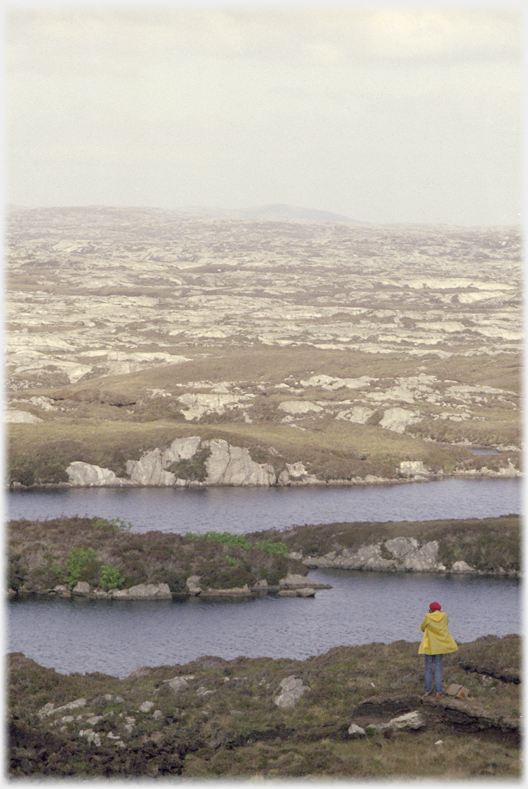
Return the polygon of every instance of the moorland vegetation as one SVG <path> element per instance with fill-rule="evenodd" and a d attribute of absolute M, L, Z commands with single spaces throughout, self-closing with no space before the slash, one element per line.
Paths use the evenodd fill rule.
<path fill-rule="evenodd" d="M 423 659 L 417 653 L 418 644 L 403 641 L 339 647 L 305 660 L 238 657 L 232 661 L 206 655 L 185 665 L 145 667 L 122 679 L 99 673 L 65 675 L 39 665 L 18 652 L 8 656 L 9 776 L 15 779 L 151 778 L 218 779 L 358 779 L 519 780 L 522 773 L 520 739 L 520 636 L 488 636 L 459 645 L 459 651 L 445 657 L 444 686 L 463 686 L 470 696 L 422 699 Z M 419 728 L 402 730 L 382 725 L 407 712 L 418 712 L 421 722 Z M 293 678 L 304 691 L 293 705 L 279 705 L 282 687 Z M 352 722 L 363 730 L 364 736 L 352 733 Z"/>

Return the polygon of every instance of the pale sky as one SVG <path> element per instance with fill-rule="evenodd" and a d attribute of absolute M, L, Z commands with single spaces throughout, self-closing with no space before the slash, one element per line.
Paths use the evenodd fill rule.
<path fill-rule="evenodd" d="M 521 222 L 522 17 L 520 4 L 337 4 L 195 3 L 191 5 L 132 3 L 11 3 L 5 13 L 6 203 L 26 207 L 98 205 L 179 208 L 194 206 L 245 208 L 276 203 L 334 212 L 364 223 L 440 223 L 493 226 Z"/>

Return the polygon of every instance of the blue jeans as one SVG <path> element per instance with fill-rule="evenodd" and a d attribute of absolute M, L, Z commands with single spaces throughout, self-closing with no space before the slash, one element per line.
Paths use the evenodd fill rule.
<path fill-rule="evenodd" d="M 426 653 L 425 658 L 425 692 L 431 692 L 432 688 L 433 668 L 434 672 L 435 690 L 438 694 L 442 692 L 442 662 L 443 654 L 427 655 Z"/>

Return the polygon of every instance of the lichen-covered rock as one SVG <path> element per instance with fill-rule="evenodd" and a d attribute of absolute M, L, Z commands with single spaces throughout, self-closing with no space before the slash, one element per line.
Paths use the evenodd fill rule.
<path fill-rule="evenodd" d="M 348 734 L 352 739 L 362 738 L 366 736 L 366 730 L 353 722 L 348 729 Z"/>
<path fill-rule="evenodd" d="M 92 588 L 88 582 L 83 581 L 79 581 L 75 586 L 72 591 L 73 594 L 82 595 L 86 595 L 90 593 Z"/>
<path fill-rule="evenodd" d="M 117 599 L 173 599 L 168 584 L 164 583 L 153 584 L 149 583 L 134 585 L 128 589 L 116 590 L 112 591 L 112 596 Z"/>
<path fill-rule="evenodd" d="M 274 699 L 274 703 L 279 707 L 285 709 L 293 707 L 302 697 L 305 693 L 309 692 L 309 687 L 304 684 L 301 679 L 291 676 L 282 680 L 280 684 L 280 692 Z"/>
<path fill-rule="evenodd" d="M 17 409 L 7 410 L 5 417 L 5 421 L 8 423 L 23 423 L 30 424 L 43 422 L 44 420 L 29 412 Z"/>
<path fill-rule="evenodd" d="M 390 408 L 385 411 L 383 417 L 379 423 L 381 427 L 385 428 L 397 433 L 403 433 L 407 427 L 420 421 L 422 417 L 416 412 L 401 408 L 397 407 L 393 408 Z"/>
<path fill-rule="evenodd" d="M 472 573 L 476 571 L 471 567 L 468 563 L 463 560 L 460 560 L 453 563 L 451 567 L 451 572 L 458 573 Z"/>
<path fill-rule="evenodd" d="M 203 591 L 199 583 L 200 581 L 200 576 L 194 575 L 186 579 L 186 587 L 190 595 L 195 596 L 199 595 Z"/>
<path fill-rule="evenodd" d="M 403 561 L 403 568 L 405 569 L 419 572 L 433 570 L 446 570 L 445 566 L 438 562 L 438 555 L 439 545 L 437 541 L 429 541 L 421 547 L 406 555 Z"/>
<path fill-rule="evenodd" d="M 446 567 L 438 560 L 439 545 L 437 541 L 430 541 L 421 546 L 415 538 L 399 537 L 385 541 L 362 546 L 356 551 L 346 548 L 331 551 L 321 556 L 309 556 L 302 559 L 303 563 L 310 567 L 330 567 L 344 569 L 383 571 L 393 570 L 422 572 L 427 571 L 445 571 Z"/>
<path fill-rule="evenodd" d="M 69 480 L 69 485 L 77 487 L 108 486 L 121 486 L 133 484 L 128 480 L 118 478 L 113 471 L 98 466 L 80 461 L 74 461 L 68 465 L 66 470 Z"/>
<path fill-rule="evenodd" d="M 171 472 L 163 469 L 163 457 L 162 453 L 159 449 L 155 449 L 142 456 L 139 461 L 128 460 L 126 464 L 126 470 L 133 484 L 145 486 L 174 486 L 177 477 Z"/>
<path fill-rule="evenodd" d="M 395 730 L 400 730 L 405 729 L 416 730 L 424 728 L 426 724 L 422 715 L 417 711 L 412 711 L 394 718 L 389 721 L 389 727 Z"/>
<path fill-rule="evenodd" d="M 169 680 L 165 683 L 169 686 L 172 691 L 177 693 L 181 691 L 185 690 L 189 688 L 189 684 L 187 680 L 183 677 L 175 677 Z"/>
<path fill-rule="evenodd" d="M 207 441 L 211 454 L 206 460 L 207 478 L 207 483 L 213 485 L 252 486 L 268 486 L 276 483 L 276 475 L 272 465 L 268 464 L 261 465 L 253 461 L 248 450 L 244 448 L 232 446 L 222 439 Z"/>
<path fill-rule="evenodd" d="M 205 479 L 198 481 L 193 479 L 193 484 L 239 486 L 269 486 L 277 484 L 277 476 L 272 464 L 260 464 L 252 460 L 248 449 L 231 445 L 223 439 L 208 440 L 202 441 L 200 437 L 194 436 L 173 441 L 169 447 L 163 451 L 158 448 L 145 452 L 139 460 L 128 460 L 125 467 L 128 478 L 119 478 L 112 470 L 79 461 L 73 461 L 66 469 L 70 485 L 78 487 L 105 486 L 157 486 L 161 487 L 182 486 L 189 484 L 188 479 L 178 477 L 170 468 L 171 464 L 184 460 L 191 460 L 201 448 L 211 451 L 205 462 Z M 311 481 L 301 463 L 290 467 L 294 478 L 297 474 L 302 482 Z M 291 480 L 290 474 L 285 470 L 280 484 L 290 484 Z"/>
<path fill-rule="evenodd" d="M 399 468 L 401 473 L 410 477 L 417 475 L 423 475 L 427 473 L 427 471 L 424 465 L 423 461 L 402 461 Z"/>

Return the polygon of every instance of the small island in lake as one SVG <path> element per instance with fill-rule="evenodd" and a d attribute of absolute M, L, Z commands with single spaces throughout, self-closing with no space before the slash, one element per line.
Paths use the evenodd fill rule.
<path fill-rule="evenodd" d="M 10 521 L 8 528 L 8 591 L 11 598 L 28 594 L 80 595 L 105 599 L 180 599 L 190 596 L 244 596 L 273 593 L 283 596 L 310 596 L 327 585 L 311 581 L 307 576 L 310 568 L 329 567 L 352 570 L 489 574 L 517 577 L 520 572 L 520 516 L 511 515 L 493 518 L 440 521 L 376 523 L 346 523 L 297 526 L 282 530 L 270 530 L 240 535 L 216 532 L 201 534 L 150 531 L 143 533 L 131 532 L 131 526 L 118 519 L 63 517 L 41 521 Z"/>

